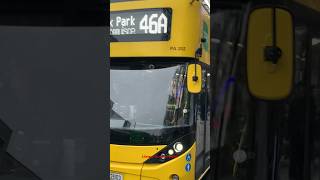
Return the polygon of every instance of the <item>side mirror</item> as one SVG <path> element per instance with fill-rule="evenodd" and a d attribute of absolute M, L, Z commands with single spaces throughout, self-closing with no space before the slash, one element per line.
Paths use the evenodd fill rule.
<path fill-rule="evenodd" d="M 259 99 L 266 100 L 280 100 L 289 96 L 291 92 L 293 81 L 294 53 L 294 34 L 293 17 L 289 11 L 278 7 L 263 7 L 252 10 L 249 16 L 247 34 L 247 71 L 248 87 L 251 95 Z"/>
<path fill-rule="evenodd" d="M 196 94 L 201 92 L 202 83 L 202 79 L 201 75 L 202 73 L 202 69 L 200 65 L 198 64 L 190 64 L 188 65 L 187 74 L 187 87 L 189 92 L 192 93 Z"/>

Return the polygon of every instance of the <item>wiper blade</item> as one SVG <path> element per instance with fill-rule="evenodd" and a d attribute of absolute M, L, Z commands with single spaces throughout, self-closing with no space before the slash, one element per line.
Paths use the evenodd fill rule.
<path fill-rule="evenodd" d="M 125 119 L 121 116 L 115 111 L 112 109 L 111 108 L 110 118 L 120 120 L 127 120 Z"/>
<path fill-rule="evenodd" d="M 140 125 L 148 127 L 160 127 L 161 128 L 165 126 L 161 125 L 158 125 L 145 123 L 137 122 L 136 125 Z"/>
<path fill-rule="evenodd" d="M 111 128 L 129 128 L 131 125 L 130 121 L 126 120 L 118 119 L 111 118 L 110 125 Z"/>
<path fill-rule="evenodd" d="M 113 120 L 117 120 L 124 121 L 123 126 L 123 127 L 127 127 L 128 128 L 132 126 L 130 125 L 133 125 L 133 129 L 136 125 L 136 124 L 135 120 L 131 120 L 133 121 L 133 123 L 130 121 L 126 119 L 121 116 L 116 112 L 112 109 L 111 108 L 111 112 L 110 119 Z"/>

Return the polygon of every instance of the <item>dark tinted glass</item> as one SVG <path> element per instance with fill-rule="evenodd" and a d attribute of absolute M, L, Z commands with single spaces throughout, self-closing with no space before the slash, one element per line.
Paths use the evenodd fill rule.
<path fill-rule="evenodd" d="M 108 74 L 106 65 L 107 37 L 105 26 L 108 18 L 104 16 L 103 2 L 90 3 L 86 5 L 81 3 L 61 4 L 56 3 L 38 4 L 31 2 L 14 2 L 7 4 L 1 2 L 0 23 L 0 121 L 0 180 L 69 180 L 106 179 L 108 167 L 107 152 L 107 133 L 106 119 L 108 119 L 107 109 L 108 89 Z"/>
<path fill-rule="evenodd" d="M 214 169 L 213 176 L 216 180 L 267 180 L 271 179 L 278 180 L 315 180 L 320 178 L 320 157 L 319 153 L 320 147 L 319 135 L 320 93 L 319 53 L 320 45 L 320 30 L 317 25 L 312 19 L 318 18 L 319 14 L 309 15 L 315 13 L 299 5 L 291 9 L 294 15 L 295 25 L 294 29 L 295 35 L 295 64 L 294 69 L 295 73 L 292 94 L 286 99 L 279 101 L 263 101 L 250 96 L 247 86 L 246 61 L 244 52 L 239 39 L 240 35 L 233 32 L 239 30 L 237 23 L 247 25 L 236 15 L 236 11 L 225 9 L 217 9 L 213 15 L 213 39 L 212 43 L 213 61 L 214 86 L 215 92 L 211 136 L 213 152 L 213 165 Z M 240 48 L 239 56 L 236 54 Z"/>

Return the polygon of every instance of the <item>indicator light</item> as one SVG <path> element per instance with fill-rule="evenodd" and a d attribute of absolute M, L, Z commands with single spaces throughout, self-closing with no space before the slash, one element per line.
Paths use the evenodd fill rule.
<path fill-rule="evenodd" d="M 163 152 L 160 157 L 162 160 L 165 160 L 166 156 Z"/>

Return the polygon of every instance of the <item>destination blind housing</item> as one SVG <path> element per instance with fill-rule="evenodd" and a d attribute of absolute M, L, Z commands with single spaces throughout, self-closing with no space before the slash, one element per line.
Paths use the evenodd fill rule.
<path fill-rule="evenodd" d="M 138 10 L 118 11 L 110 13 L 110 28 L 111 42 L 123 42 L 146 41 L 169 41 L 171 32 L 172 8 L 161 8 L 159 9 L 144 9 Z"/>

